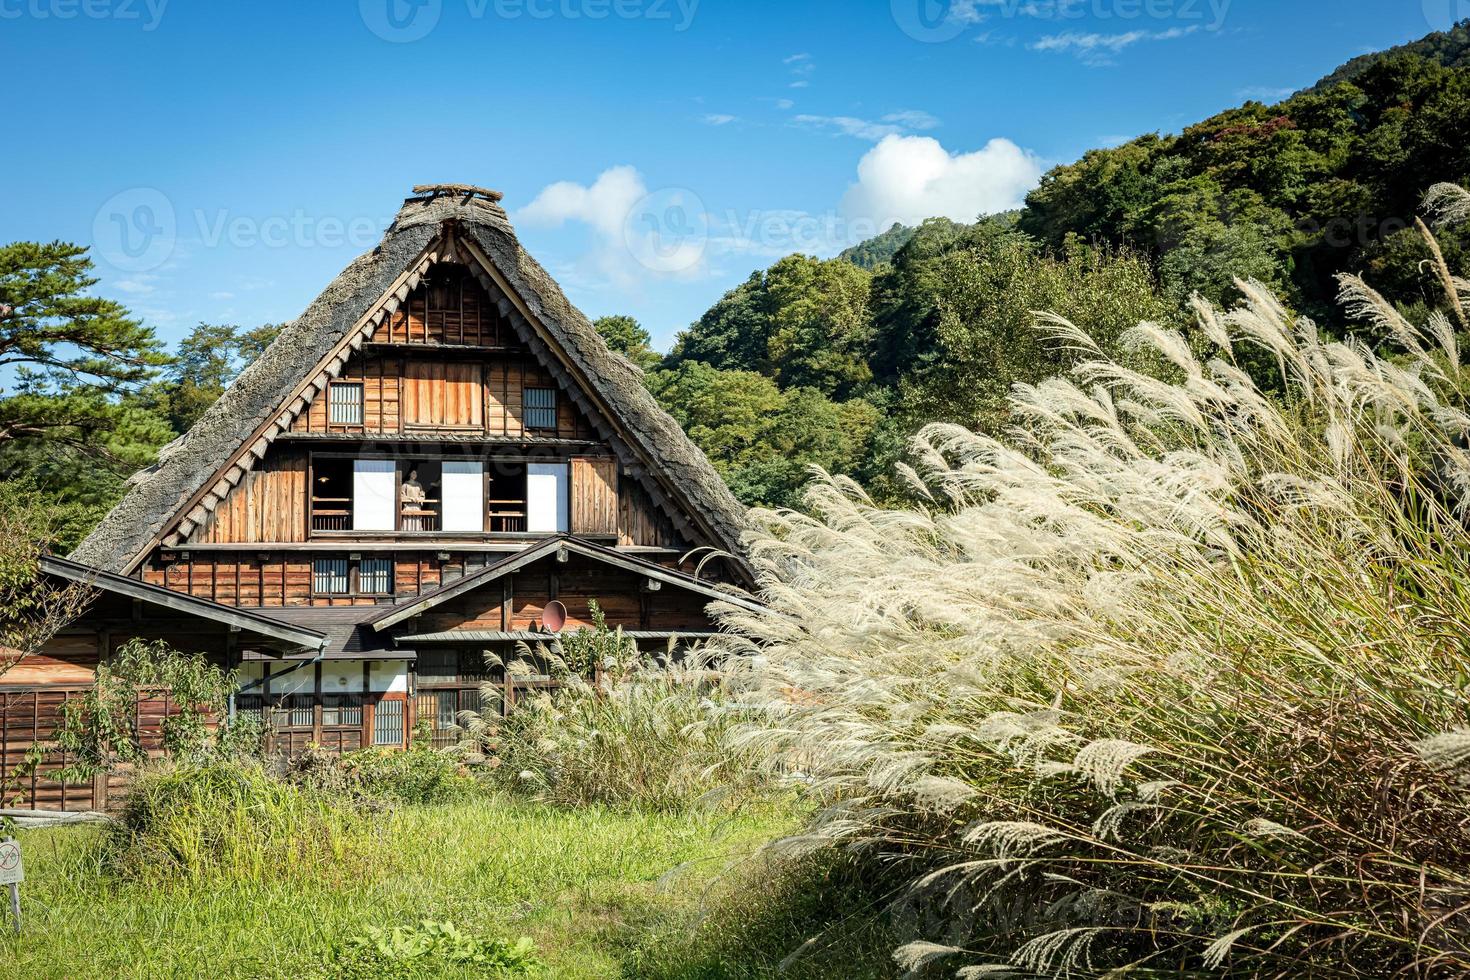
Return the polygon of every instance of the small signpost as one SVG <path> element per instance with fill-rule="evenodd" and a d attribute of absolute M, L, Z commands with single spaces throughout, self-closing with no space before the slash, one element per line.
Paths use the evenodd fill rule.
<path fill-rule="evenodd" d="M 24 878 L 23 867 L 19 842 L 10 837 L 0 842 L 0 884 L 8 885 L 10 896 L 10 903 L 15 931 L 18 935 L 21 931 L 19 884 Z"/>

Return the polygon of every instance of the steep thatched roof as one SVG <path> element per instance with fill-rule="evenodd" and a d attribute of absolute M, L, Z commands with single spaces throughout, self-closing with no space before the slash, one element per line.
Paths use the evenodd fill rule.
<path fill-rule="evenodd" d="M 574 307 L 546 271 L 521 248 L 504 208 L 485 195 L 432 193 L 408 199 L 378 246 L 352 262 L 236 381 L 187 434 L 164 449 L 155 465 L 134 477 L 129 492 L 73 554 L 74 559 L 108 570 L 129 571 L 193 505 L 202 491 L 238 460 L 254 465 L 246 450 L 272 435 L 271 426 L 302 381 L 334 355 L 410 268 L 450 228 L 452 236 L 479 251 L 526 310 L 553 353 L 559 353 L 572 380 L 608 409 L 629 449 L 642 463 L 638 474 L 654 497 L 679 507 L 690 522 L 710 536 L 711 543 L 739 555 L 745 513 L 707 459 L 644 388 L 639 369 L 609 349 L 585 316 Z"/>

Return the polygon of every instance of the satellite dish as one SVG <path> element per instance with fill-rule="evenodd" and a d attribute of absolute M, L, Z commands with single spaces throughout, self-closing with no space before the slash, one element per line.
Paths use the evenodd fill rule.
<path fill-rule="evenodd" d="M 550 632 L 555 633 L 560 632 L 566 624 L 567 616 L 567 610 L 564 604 L 557 600 L 551 600 L 544 609 L 541 618 L 541 625 Z"/>

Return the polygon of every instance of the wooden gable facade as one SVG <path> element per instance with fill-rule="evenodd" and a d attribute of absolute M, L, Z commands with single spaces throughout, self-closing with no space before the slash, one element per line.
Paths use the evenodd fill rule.
<path fill-rule="evenodd" d="M 317 648 L 225 656 L 243 676 L 239 707 L 263 712 L 284 748 L 404 744 L 420 717 L 447 732 L 449 689 L 457 710 L 476 698 L 486 652 L 507 654 L 515 642 L 546 633 L 548 608 L 573 629 L 589 622 L 592 602 L 642 644 L 659 647 L 708 634 L 713 627 L 705 606 L 751 582 L 739 545 L 744 514 L 705 458 L 643 388 L 638 370 L 613 353 L 517 241 L 494 191 L 436 186 L 416 189 L 378 247 L 352 264 L 153 468 L 71 557 L 104 572 L 217 608 L 246 610 L 324 638 Z M 502 672 L 490 680 L 512 690 Z"/>
<path fill-rule="evenodd" d="M 460 263 L 441 263 L 370 336 L 284 430 L 274 436 L 264 454 L 174 545 L 157 547 L 138 567 L 144 580 L 216 602 L 263 606 L 373 605 L 422 593 L 552 534 L 568 534 L 621 548 L 673 567 L 702 542 L 676 529 L 639 481 L 630 476 L 590 418 L 585 399 L 567 393 L 547 365 L 549 354 L 517 336 L 482 284 Z M 377 465 L 380 486 L 391 486 L 391 520 L 365 521 L 363 463 Z M 402 492 L 412 473 L 423 494 L 410 503 Z"/>

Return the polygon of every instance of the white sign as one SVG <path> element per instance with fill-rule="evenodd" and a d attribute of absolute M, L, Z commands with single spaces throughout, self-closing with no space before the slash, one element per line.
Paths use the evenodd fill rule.
<path fill-rule="evenodd" d="M 0 842 L 0 885 L 11 885 L 19 883 L 24 880 L 24 876 L 19 843 L 12 840 Z"/>

